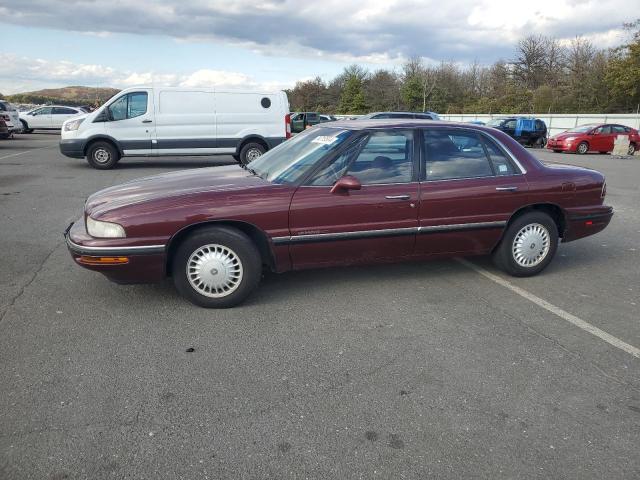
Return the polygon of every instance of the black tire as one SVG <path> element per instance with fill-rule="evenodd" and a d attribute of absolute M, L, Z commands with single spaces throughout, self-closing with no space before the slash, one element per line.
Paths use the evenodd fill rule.
<path fill-rule="evenodd" d="M 627 155 L 631 156 L 635 154 L 636 148 L 635 144 L 630 143 L 628 150 Z"/>
<path fill-rule="evenodd" d="M 609 152 L 605 151 L 600 151 L 599 154 L 603 155 L 601 154 L 606 154 Z"/>
<path fill-rule="evenodd" d="M 120 155 L 118 151 L 111 143 L 104 141 L 97 141 L 90 145 L 87 150 L 87 161 L 93 168 L 103 170 L 114 168 L 120 158 Z"/>
<path fill-rule="evenodd" d="M 250 164 L 254 160 L 266 152 L 266 148 L 262 144 L 255 142 L 250 142 L 245 144 L 240 151 L 240 162 L 246 165 Z"/>
<path fill-rule="evenodd" d="M 516 218 L 510 223 L 493 255 L 493 261 L 498 267 L 513 276 L 520 277 L 532 276 L 538 274 L 548 266 L 556 252 L 558 244 L 558 230 L 555 222 L 547 213 L 533 211 L 526 213 Z M 546 233 L 548 245 L 546 249 L 540 246 L 544 240 L 544 231 Z M 520 237 L 520 248 L 525 250 L 520 250 L 521 254 L 517 253 L 516 237 Z M 544 256 L 537 258 L 545 250 Z M 525 264 L 531 262 L 530 266 Z M 528 235 L 530 239 L 526 240 Z M 543 232 L 541 236 L 539 232 Z"/>
<path fill-rule="evenodd" d="M 556 153 L 561 153 L 562 151 L 558 149 L 554 149 L 553 152 Z"/>
<path fill-rule="evenodd" d="M 589 150 L 589 146 L 588 142 L 584 141 L 579 143 L 576 149 L 576 153 L 579 154 L 586 154 Z"/>
<path fill-rule="evenodd" d="M 33 132 L 33 129 L 29 129 L 27 122 L 23 120 L 20 120 L 23 126 L 22 133 L 28 134 Z"/>
<path fill-rule="evenodd" d="M 246 299 L 259 283 L 262 271 L 262 263 L 260 253 L 249 237 L 242 232 L 232 228 L 220 226 L 202 228 L 189 235 L 178 247 L 172 259 L 172 272 L 175 285 L 180 294 L 194 304 L 206 308 L 228 308 L 236 306 Z M 208 253 L 214 256 L 208 262 L 203 264 L 200 273 L 204 276 L 199 278 L 197 270 L 193 270 L 193 283 L 188 277 L 187 268 L 191 258 L 199 249 L 204 256 Z M 240 279 L 236 284 L 230 277 L 239 275 Z M 229 291 L 225 292 L 227 286 Z"/>

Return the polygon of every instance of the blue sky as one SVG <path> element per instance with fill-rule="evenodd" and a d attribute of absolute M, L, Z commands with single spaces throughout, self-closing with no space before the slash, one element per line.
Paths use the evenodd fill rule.
<path fill-rule="evenodd" d="M 428 62 L 452 61 L 467 65 L 474 61 L 489 64 L 500 58 L 512 58 L 517 39 L 530 33 L 548 35 L 568 41 L 578 35 L 585 36 L 600 47 L 614 46 L 624 41 L 621 24 L 628 20 L 628 2 L 615 0 L 587 1 L 565 0 L 537 0 L 533 9 L 523 9 L 520 3 L 500 0 L 450 0 L 446 3 L 415 0 L 372 2 L 326 0 L 322 2 L 305 2 L 285 0 L 258 1 L 183 0 L 179 3 L 162 0 L 112 1 L 70 0 L 0 0 L 0 30 L 4 39 L 0 57 L 0 92 L 7 94 L 42 88 L 77 85 L 126 87 L 133 84 L 208 85 L 248 88 L 284 88 L 317 75 L 329 80 L 354 61 L 372 70 L 379 68 L 397 68 L 410 56 L 421 56 Z"/>

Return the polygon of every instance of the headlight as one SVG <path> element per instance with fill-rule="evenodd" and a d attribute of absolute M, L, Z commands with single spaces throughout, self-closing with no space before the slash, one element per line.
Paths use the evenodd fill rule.
<path fill-rule="evenodd" d="M 78 129 L 80 125 L 84 120 L 84 118 L 80 118 L 82 119 L 72 120 L 64 123 L 64 130 L 67 131 L 74 131 Z"/>
<path fill-rule="evenodd" d="M 115 223 L 99 221 L 95 220 L 90 217 L 87 217 L 86 224 L 88 234 L 97 238 L 124 238 L 126 237 L 124 229 L 121 225 Z"/>
<path fill-rule="evenodd" d="M 567 142 L 571 142 L 577 139 L 576 138 L 576 137 L 568 137 L 563 140 Z"/>

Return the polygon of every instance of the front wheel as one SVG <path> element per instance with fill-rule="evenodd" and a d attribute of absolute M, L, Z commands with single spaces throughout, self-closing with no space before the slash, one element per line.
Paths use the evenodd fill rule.
<path fill-rule="evenodd" d="M 33 132 L 33 129 L 30 129 L 28 126 L 27 122 L 20 120 L 23 126 L 22 133 L 28 134 Z"/>
<path fill-rule="evenodd" d="M 493 256 L 494 263 L 500 268 L 511 275 L 519 277 L 533 276 L 542 271 L 551 261 L 557 249 L 558 243 L 558 229 L 553 219 L 544 212 L 529 212 L 515 219 L 509 226 L 505 232 L 502 239 Z"/>
<path fill-rule="evenodd" d="M 262 264 L 260 254 L 250 238 L 240 231 L 226 227 L 208 227 L 196 231 L 180 244 L 172 260 L 172 272 L 175 286 L 182 295 L 196 305 L 207 308 L 228 308 L 240 304 L 257 286 L 261 278 Z"/>
<path fill-rule="evenodd" d="M 118 150 L 110 143 L 102 141 L 97 141 L 89 146 L 87 153 L 87 161 L 93 168 L 105 170 L 114 168 L 120 158 Z"/>
<path fill-rule="evenodd" d="M 589 146 L 587 142 L 582 142 L 577 146 L 576 153 L 581 154 L 585 154 L 588 152 L 589 148 Z"/>

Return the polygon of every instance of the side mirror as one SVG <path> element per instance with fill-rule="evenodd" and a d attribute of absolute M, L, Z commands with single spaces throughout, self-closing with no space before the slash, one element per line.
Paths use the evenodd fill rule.
<path fill-rule="evenodd" d="M 332 194 L 341 193 L 346 193 L 350 190 L 361 190 L 361 184 L 359 180 L 355 177 L 350 175 L 345 175 L 338 180 L 333 186 L 330 191 Z"/>

